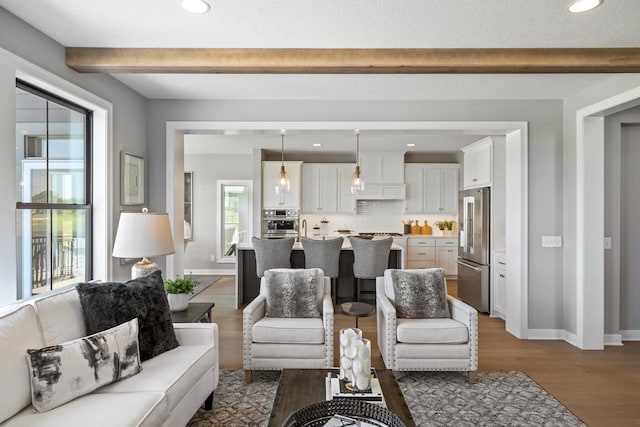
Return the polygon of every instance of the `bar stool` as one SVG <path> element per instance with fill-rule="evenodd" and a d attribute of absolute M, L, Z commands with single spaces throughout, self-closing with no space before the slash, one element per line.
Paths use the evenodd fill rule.
<path fill-rule="evenodd" d="M 259 278 L 263 278 L 264 271 L 275 268 L 291 268 L 291 260 L 290 262 L 291 253 L 295 240 L 294 238 L 270 239 L 261 239 L 253 236 L 252 243 L 255 252 L 256 264 L 256 273 Z"/>
<path fill-rule="evenodd" d="M 332 300 L 336 305 L 337 301 L 337 279 L 339 276 L 339 261 L 340 253 L 344 238 L 342 237 L 326 240 L 317 240 L 304 237 L 300 239 L 303 247 L 305 258 L 305 269 L 316 268 L 320 268 L 323 272 L 325 277 L 331 278 L 331 292 Z"/>
<path fill-rule="evenodd" d="M 364 239 L 356 237 L 349 238 L 353 251 L 354 261 L 353 268 L 353 272 L 355 283 L 355 292 L 354 296 L 356 301 L 360 301 L 360 297 L 361 279 L 373 279 L 383 276 L 385 271 L 388 267 L 388 263 L 391 246 L 394 239 L 390 237 L 382 239 Z"/>

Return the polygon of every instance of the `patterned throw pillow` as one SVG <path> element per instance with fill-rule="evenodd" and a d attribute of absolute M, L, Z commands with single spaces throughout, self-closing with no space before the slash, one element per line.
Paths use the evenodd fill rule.
<path fill-rule="evenodd" d="M 95 334 L 58 345 L 37 349 L 29 349 L 26 356 L 31 375 L 32 404 L 38 412 L 45 412 L 86 394 L 100 387 L 134 375 L 141 371 L 138 343 L 138 320 L 134 319 L 114 328 Z"/>
<path fill-rule="evenodd" d="M 124 283 L 111 282 L 95 283 L 81 283 L 76 286 L 80 298 L 87 334 L 95 333 L 112 327 L 137 317 L 139 321 L 139 340 L 141 360 L 144 361 L 178 346 L 161 272 L 157 270 L 149 275 L 137 278 Z"/>
<path fill-rule="evenodd" d="M 429 269 L 408 271 L 398 270 L 391 270 L 390 273 L 393 285 L 395 296 L 395 305 L 398 313 L 398 317 L 407 318 L 451 318 L 447 301 L 446 283 L 444 278 L 445 274 L 445 270 L 440 268 Z"/>
<path fill-rule="evenodd" d="M 318 295 L 322 300 L 323 288 L 324 284 L 319 269 L 303 269 L 291 270 L 282 269 L 278 270 L 266 270 L 264 277 L 266 288 L 266 317 L 293 318 L 321 318 Z"/>

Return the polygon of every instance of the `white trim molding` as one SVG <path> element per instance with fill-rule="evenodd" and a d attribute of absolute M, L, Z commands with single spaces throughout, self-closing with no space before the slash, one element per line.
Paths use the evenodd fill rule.
<path fill-rule="evenodd" d="M 640 330 L 621 330 L 620 333 L 621 333 L 622 341 L 640 341 Z"/>
<path fill-rule="evenodd" d="M 607 346 L 623 346 L 622 339 L 622 335 L 620 334 L 605 334 L 604 337 L 604 344 Z"/>
<path fill-rule="evenodd" d="M 576 111 L 576 263 L 574 267 L 576 275 L 576 325 L 577 347 L 584 349 L 603 349 L 605 344 L 604 323 L 604 190 L 604 117 L 640 104 L 640 86 L 633 89 L 603 100 Z"/>
<path fill-rule="evenodd" d="M 565 330 L 561 329 L 528 329 L 528 339 L 533 340 L 562 340 L 574 346 L 577 346 L 577 336 Z"/>

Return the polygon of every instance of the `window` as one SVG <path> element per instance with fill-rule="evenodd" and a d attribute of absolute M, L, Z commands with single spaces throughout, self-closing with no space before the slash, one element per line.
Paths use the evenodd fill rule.
<path fill-rule="evenodd" d="M 235 262 L 235 245 L 241 243 L 248 243 L 252 235 L 252 181 L 244 180 L 235 181 L 227 180 L 219 180 L 217 185 L 218 189 L 218 231 L 219 235 L 217 249 L 218 262 L 223 263 L 230 263 Z"/>
<path fill-rule="evenodd" d="M 17 190 L 16 236 L 18 271 L 18 298 L 24 298 L 72 283 L 89 280 L 91 276 L 91 185 L 90 156 L 92 115 L 90 111 L 64 100 L 17 79 L 16 86 L 16 158 Z"/>

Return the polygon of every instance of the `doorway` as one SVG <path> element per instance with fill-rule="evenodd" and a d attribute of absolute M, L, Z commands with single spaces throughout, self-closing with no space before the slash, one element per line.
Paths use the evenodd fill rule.
<path fill-rule="evenodd" d="M 216 247 L 218 263 L 236 263 L 236 245 L 241 244 L 248 243 L 253 235 L 252 229 L 253 219 L 253 214 L 252 181 L 246 180 L 218 180 L 217 183 L 217 209 L 216 213 L 218 228 L 217 235 L 219 236 Z"/>

